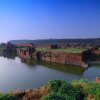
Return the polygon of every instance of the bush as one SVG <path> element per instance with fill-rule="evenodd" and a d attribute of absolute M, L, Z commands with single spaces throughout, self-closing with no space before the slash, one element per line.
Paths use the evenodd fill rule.
<path fill-rule="evenodd" d="M 99 100 L 100 100 L 100 89 L 99 87 L 96 91 L 96 99 Z"/>
<path fill-rule="evenodd" d="M 41 98 L 41 100 L 66 100 L 66 98 L 62 96 L 55 93 L 50 93 L 50 94 Z"/>
<path fill-rule="evenodd" d="M 71 96 L 66 96 L 66 100 L 77 100 Z"/>
<path fill-rule="evenodd" d="M 14 95 L 6 94 L 0 94 L 0 100 L 18 100 Z"/>
<path fill-rule="evenodd" d="M 76 99 L 77 100 L 83 100 L 85 95 L 84 93 L 83 95 L 83 91 L 81 90 L 83 90 L 81 86 L 76 86 L 78 87 L 74 87 L 71 89 L 70 90 L 68 94 L 69 95 Z"/>
<path fill-rule="evenodd" d="M 70 84 L 67 82 L 60 87 L 58 93 L 59 91 L 59 94 L 63 95 L 67 95 L 69 93 L 69 89 L 70 90 L 74 87 L 70 86 L 72 85 Z"/>
<path fill-rule="evenodd" d="M 84 89 L 88 89 L 87 88 L 90 83 L 91 82 L 86 79 L 81 79 L 79 80 L 74 80 L 70 83 L 74 86 L 81 85 Z"/>
<path fill-rule="evenodd" d="M 58 92 L 59 88 L 63 86 L 65 83 L 66 85 L 66 81 L 60 80 L 52 80 L 54 81 L 50 81 L 49 84 L 51 88 L 51 91 Z"/>
<path fill-rule="evenodd" d="M 99 89 L 100 89 L 100 84 L 93 82 L 91 82 L 88 86 L 87 90 L 88 94 L 96 94 L 96 90 Z"/>
<path fill-rule="evenodd" d="M 81 79 L 77 82 L 82 83 L 86 83 L 86 84 L 90 83 L 90 81 L 86 79 Z"/>
<path fill-rule="evenodd" d="M 71 96 L 71 100 L 73 99 L 74 100 L 83 100 L 83 99 L 85 95 L 83 92 L 83 90 L 82 86 L 78 86 L 74 87 L 69 83 L 65 81 L 56 80 L 54 81 L 50 81 L 50 83 L 49 83 L 51 87 L 51 92 L 55 93 L 64 97 L 68 96 L 66 97 L 68 98 L 69 97 L 70 98 Z"/>

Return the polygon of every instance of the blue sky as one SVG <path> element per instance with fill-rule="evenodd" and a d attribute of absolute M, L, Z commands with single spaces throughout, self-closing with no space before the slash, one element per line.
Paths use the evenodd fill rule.
<path fill-rule="evenodd" d="M 96 38 L 94 37 L 100 38 L 100 0 L 0 0 L 0 42 L 5 42 L 9 40 L 20 39 L 37 39 L 64 38 Z"/>

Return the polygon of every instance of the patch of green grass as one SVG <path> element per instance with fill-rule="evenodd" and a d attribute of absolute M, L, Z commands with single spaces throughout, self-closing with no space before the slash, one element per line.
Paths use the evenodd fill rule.
<path fill-rule="evenodd" d="M 44 48 L 38 48 L 35 50 L 40 51 L 52 51 L 59 52 L 63 52 L 76 53 L 80 53 L 88 49 L 82 48 L 64 48 L 56 49 Z"/>
<path fill-rule="evenodd" d="M 36 48 L 37 51 L 49 51 L 51 49 L 47 48 Z"/>
<path fill-rule="evenodd" d="M 55 49 L 52 51 L 60 51 L 67 52 L 76 53 L 80 53 L 86 50 L 87 49 L 79 48 L 67 48 L 63 49 Z"/>

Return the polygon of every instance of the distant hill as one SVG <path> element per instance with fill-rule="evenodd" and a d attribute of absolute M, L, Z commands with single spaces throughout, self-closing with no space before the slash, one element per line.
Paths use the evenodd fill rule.
<path fill-rule="evenodd" d="M 49 44 L 56 44 L 69 43 L 82 43 L 95 44 L 100 44 L 100 38 L 94 38 L 92 39 L 47 39 L 33 40 L 11 40 L 10 42 L 13 44 L 19 44 L 28 43 L 32 43 L 36 45 Z"/>

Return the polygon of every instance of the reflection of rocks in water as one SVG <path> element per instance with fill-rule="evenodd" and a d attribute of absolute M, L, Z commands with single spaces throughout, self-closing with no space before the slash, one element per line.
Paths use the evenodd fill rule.
<path fill-rule="evenodd" d="M 21 62 L 29 65 L 33 65 L 31 66 L 38 64 L 34 61 L 36 60 L 27 59 L 21 58 Z"/>
<path fill-rule="evenodd" d="M 0 56 L 3 56 L 3 50 L 4 49 L 0 48 Z"/>
<path fill-rule="evenodd" d="M 42 66 L 46 67 L 57 70 L 62 72 L 74 74 L 79 75 L 84 74 L 82 73 L 86 70 L 84 68 L 76 66 L 71 65 L 67 65 L 56 63 L 48 62 L 42 61 L 38 61 L 34 59 L 33 60 L 29 59 L 31 60 L 27 59 L 21 59 L 22 62 L 27 64 L 30 65 L 31 65 L 31 67 L 35 65 L 44 65 Z"/>
<path fill-rule="evenodd" d="M 67 73 L 65 72 L 69 73 L 74 74 L 82 75 L 85 70 L 84 68 L 78 66 L 70 65 L 61 64 L 57 63 L 47 62 L 42 62 L 43 65 L 52 69 L 53 69 Z"/>
<path fill-rule="evenodd" d="M 1 50 L 0 48 L 0 56 L 1 56 L 9 58 L 15 59 L 16 55 L 16 53 L 11 52 L 13 51 L 9 52 L 5 49 Z"/>
<path fill-rule="evenodd" d="M 89 66 L 93 66 L 100 67 L 100 60 L 98 61 L 93 61 L 89 62 Z"/>
<path fill-rule="evenodd" d="M 10 51 L 6 49 L 2 49 L 4 50 L 0 50 L 0 56 L 3 56 L 9 58 L 16 59 L 14 58 L 18 55 L 16 55 L 16 50 L 12 51 L 11 49 Z"/>
<path fill-rule="evenodd" d="M 15 59 L 16 55 L 12 53 L 4 53 L 3 56 L 8 58 Z"/>

